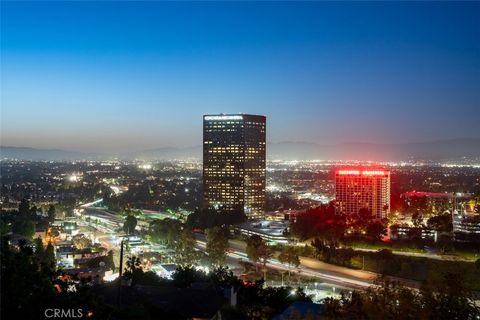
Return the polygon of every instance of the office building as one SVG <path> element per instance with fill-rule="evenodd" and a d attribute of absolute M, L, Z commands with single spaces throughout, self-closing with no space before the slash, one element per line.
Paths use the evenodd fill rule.
<path fill-rule="evenodd" d="M 373 216 L 377 218 L 386 218 L 390 211 L 390 172 L 386 170 L 368 169 L 343 169 L 335 171 L 336 212 L 348 215 L 357 214 L 361 208 L 367 208 L 371 211 Z"/>
<path fill-rule="evenodd" d="M 462 203 L 456 203 L 453 210 L 452 215 L 453 233 L 455 241 L 464 241 L 471 242 L 480 243 L 480 214 L 477 214 L 471 210 L 467 211 L 467 207 Z"/>
<path fill-rule="evenodd" d="M 219 115 L 205 115 L 203 119 L 204 123 L 203 142 L 203 171 L 204 207 L 226 214 L 233 213 L 243 213 L 250 219 L 262 218 L 265 210 L 266 152 L 266 116 L 239 114 L 221 114 Z"/>

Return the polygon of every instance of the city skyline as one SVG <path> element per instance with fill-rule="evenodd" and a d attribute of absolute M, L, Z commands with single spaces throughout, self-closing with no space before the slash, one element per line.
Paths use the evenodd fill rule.
<path fill-rule="evenodd" d="M 480 2 L 206 1 L 6 1 L 0 1 L 0 237 L 1 319 L 87 318 L 92 319 L 352 319 L 424 318 L 429 319 L 480 319 L 480 6 Z"/>
<path fill-rule="evenodd" d="M 224 3 L 220 4 L 194 3 L 13 3 L 2 3 L 2 145 L 95 152 L 118 153 L 171 146 L 183 147 L 200 145 L 201 116 L 210 113 L 245 113 L 264 114 L 270 118 L 268 142 L 301 141 L 330 145 L 351 142 L 391 144 L 459 138 L 480 138 L 480 133 L 474 122 L 479 118 L 480 53 L 477 3 L 402 4 L 398 3 L 302 3 L 293 5 L 286 3 Z M 132 14 L 137 18 L 135 24 L 122 23 Z M 114 4 L 115 16 L 107 14 Z"/>

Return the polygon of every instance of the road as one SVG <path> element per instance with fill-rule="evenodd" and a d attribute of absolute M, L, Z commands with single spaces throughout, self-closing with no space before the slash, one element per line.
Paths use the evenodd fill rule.
<path fill-rule="evenodd" d="M 314 259 L 302 257 L 301 260 L 301 265 L 294 270 L 299 274 L 306 277 L 317 278 L 330 283 L 352 289 L 364 289 L 372 286 L 376 275 L 372 273 L 359 270 L 354 270 L 338 266 L 331 265 L 320 262 Z M 227 256 L 232 259 L 239 261 L 247 261 L 249 260 L 242 245 L 235 241 L 230 241 L 230 247 Z M 281 263 L 276 259 L 270 259 L 266 265 L 269 268 L 284 271 L 292 271 L 290 267 Z M 197 235 L 197 248 L 205 251 L 206 243 L 203 235 Z"/>

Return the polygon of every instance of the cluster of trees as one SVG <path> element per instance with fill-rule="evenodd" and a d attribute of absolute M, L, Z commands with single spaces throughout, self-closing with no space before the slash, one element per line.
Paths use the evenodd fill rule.
<path fill-rule="evenodd" d="M 36 238 L 34 241 L 34 256 L 35 262 L 39 265 L 41 270 L 47 274 L 52 274 L 55 270 L 56 262 L 54 248 L 50 241 L 47 246 L 44 246 L 41 238 Z"/>
<path fill-rule="evenodd" d="M 223 266 L 225 263 L 226 254 L 228 249 L 228 228 L 214 227 L 206 230 L 206 246 L 207 260 L 212 266 L 216 267 Z"/>
<path fill-rule="evenodd" d="M 459 277 L 455 274 L 448 273 L 444 275 L 441 281 L 426 284 L 418 291 L 384 279 L 379 282 L 375 288 L 370 288 L 362 292 L 355 291 L 347 295 L 343 294 L 340 299 L 330 298 L 325 299 L 325 310 L 323 316 L 330 319 L 476 319 L 480 314 L 480 307 L 474 303 L 474 298 L 472 292 L 465 290 Z"/>
<path fill-rule="evenodd" d="M 18 248 L 10 247 L 7 241 L 2 241 L 0 255 L 2 263 L 1 273 L 2 287 L 1 301 L 2 305 L 1 316 L 6 319 L 37 319 L 42 317 L 46 308 L 79 308 L 92 311 L 91 319 L 109 319 L 113 314 L 122 315 L 125 310 L 103 304 L 101 300 L 89 286 L 77 286 L 75 291 L 68 290 L 70 284 L 59 279 L 60 272 L 50 266 L 53 250 L 43 246 L 42 242 L 36 239 L 34 249 L 21 242 Z M 419 290 L 413 290 L 392 282 L 382 281 L 375 287 L 362 292 L 347 293 L 338 299 L 332 298 L 327 299 L 322 317 L 340 319 L 388 319 L 392 318 L 407 319 L 473 319 L 480 314 L 480 308 L 473 303 L 474 299 L 472 292 L 465 289 L 465 281 L 457 273 L 445 272 L 442 277 L 429 281 Z M 251 283 L 243 283 L 226 268 L 215 268 L 208 274 L 190 266 L 179 267 L 173 275 L 173 280 L 160 279 L 155 273 L 144 271 L 138 257 L 130 257 L 126 263 L 124 279 L 131 280 L 132 286 L 140 285 L 157 286 L 172 286 L 180 288 L 190 287 L 194 282 L 207 282 L 223 293 L 223 289 L 232 286 L 237 291 L 237 307 L 230 307 L 227 302 L 221 311 L 222 319 L 270 319 L 287 308 L 292 302 L 299 301 L 311 302 L 310 298 L 301 290 L 288 287 L 264 287 L 262 281 Z M 146 319 L 156 316 L 144 307 L 143 312 L 134 314 L 135 319 Z"/>
<path fill-rule="evenodd" d="M 1 237 L 11 231 L 28 239 L 31 239 L 35 233 L 36 225 L 42 223 L 46 225 L 51 224 L 54 222 L 56 215 L 56 209 L 54 205 L 47 206 L 46 217 L 43 217 L 43 209 L 31 204 L 28 200 L 22 198 L 17 211 L 10 212 L 10 214 L 5 214 L 0 221 L 0 227 Z M 42 213 L 42 215 L 38 215 L 38 211 Z"/>
<path fill-rule="evenodd" d="M 318 207 L 307 210 L 306 212 L 297 216 L 295 222 L 291 224 L 290 231 L 291 235 L 301 240 L 305 240 L 316 236 L 320 234 L 327 235 L 338 238 L 345 233 L 347 225 L 346 218 L 345 216 L 335 214 L 335 208 L 333 204 L 329 204 L 327 205 L 322 205 Z"/>
<path fill-rule="evenodd" d="M 131 285 L 172 286 L 179 288 L 188 288 L 194 283 L 204 282 L 214 286 L 220 293 L 225 288 L 233 287 L 237 293 L 237 307 L 232 307 L 225 303 L 225 306 L 220 310 L 222 319 L 234 319 L 238 320 L 249 319 L 269 319 L 286 309 L 292 302 L 299 301 L 311 302 L 311 299 L 306 295 L 302 289 L 296 289 L 289 287 L 265 287 L 262 280 L 251 283 L 245 284 L 233 275 L 232 271 L 224 267 L 218 267 L 206 273 L 191 266 L 179 266 L 176 271 L 172 274 L 172 280 L 168 280 L 160 278 L 154 273 L 144 271 L 138 258 L 132 256 L 127 262 L 124 275 L 125 279 L 131 281 Z M 136 315 L 137 319 L 142 318 L 139 311 Z"/>
<path fill-rule="evenodd" d="M 305 209 L 309 206 L 300 204 L 290 193 L 286 192 L 282 192 L 280 193 L 266 193 L 266 211 L 269 212 L 280 210 L 299 209 Z"/>
<path fill-rule="evenodd" d="M 266 265 L 269 259 L 273 256 L 273 252 L 271 249 L 261 237 L 257 235 L 251 235 L 247 240 L 246 252 L 249 259 L 255 264 L 256 270 L 258 273 L 258 263 L 261 262 L 263 266 L 263 270 L 266 270 Z"/>
<path fill-rule="evenodd" d="M 188 216 L 187 221 L 187 225 L 195 228 L 204 229 L 216 227 L 221 226 L 226 226 L 238 224 L 243 222 L 247 219 L 244 213 L 238 213 L 224 214 L 211 209 L 198 209 Z"/>
<path fill-rule="evenodd" d="M 187 223 L 183 223 L 178 220 L 166 218 L 162 220 L 156 220 L 150 223 L 150 227 L 148 231 L 148 235 L 150 239 L 165 246 L 170 249 L 175 250 L 176 263 L 182 266 L 191 266 L 203 261 L 211 266 L 216 267 L 224 265 L 225 260 L 228 247 L 228 237 L 229 229 L 226 227 L 212 227 L 205 230 L 206 246 L 206 256 L 203 252 L 195 250 L 196 242 L 196 238 L 192 226 Z"/>
<path fill-rule="evenodd" d="M 361 208 L 358 212 L 359 213 L 349 216 L 347 220 L 348 224 L 348 231 L 352 234 L 357 235 L 364 235 L 365 238 L 371 241 L 377 241 L 382 240 L 383 236 L 387 235 L 387 219 L 379 219 L 375 217 L 370 209 L 365 208 Z"/>
<path fill-rule="evenodd" d="M 315 248 L 316 252 L 316 257 L 320 260 L 324 261 L 328 263 L 333 263 L 338 265 L 347 266 L 347 267 L 351 266 L 351 260 L 355 255 L 355 251 L 351 248 L 339 248 L 337 242 L 333 241 L 326 240 L 323 238 L 318 237 L 311 242 L 311 245 Z"/>
<path fill-rule="evenodd" d="M 253 285 L 241 286 L 238 289 L 237 304 L 236 308 L 225 308 L 222 311 L 222 319 L 240 319 L 238 320 L 249 319 L 257 320 L 266 319 L 272 319 L 276 315 L 284 311 L 288 306 L 297 301 L 308 302 L 312 302 L 311 298 L 300 288 L 282 287 L 264 287 L 263 281 L 256 281 Z"/>
<path fill-rule="evenodd" d="M 200 253 L 195 250 L 196 241 L 194 232 L 189 228 L 184 228 L 178 235 L 176 246 L 176 263 L 181 266 L 192 265 L 199 261 L 200 257 Z"/>
<path fill-rule="evenodd" d="M 166 218 L 167 219 L 151 221 L 149 229 L 149 234 L 152 240 L 162 244 L 169 248 L 175 248 L 176 240 L 178 239 L 180 232 L 183 228 L 183 224 L 179 221 L 174 219 Z"/>
<path fill-rule="evenodd" d="M 44 317 L 45 308 L 53 308 L 94 310 L 93 319 L 106 319 L 108 315 L 106 306 L 99 303 L 99 299 L 93 296 L 91 290 L 87 287 L 77 287 L 75 291 L 68 290 L 70 284 L 59 279 L 61 272 L 55 269 L 55 262 L 52 245 L 43 246 L 41 240 L 35 239 L 33 248 L 21 240 L 17 248 L 11 247 L 5 239 L 1 240 L 0 258 L 2 262 L 1 275 L 1 319 L 38 319 Z"/>
<path fill-rule="evenodd" d="M 270 259 L 275 255 L 275 251 L 258 235 L 251 235 L 246 242 L 246 253 L 250 261 L 255 264 L 256 273 L 258 270 L 258 266 L 261 265 L 264 272 L 266 271 L 266 265 L 269 259 Z M 292 270 L 300 265 L 299 252 L 297 248 L 293 246 L 286 245 L 282 246 L 277 258 L 280 262 L 289 266 L 289 276 Z"/>
<path fill-rule="evenodd" d="M 26 238 L 31 239 L 35 232 L 35 223 L 38 219 L 37 212 L 38 208 L 35 206 L 30 206 L 30 202 L 23 198 L 19 204 L 18 213 L 12 225 L 12 231 L 16 234 L 22 235 Z"/>
<path fill-rule="evenodd" d="M 107 270 L 115 270 L 114 255 L 112 250 L 111 250 L 105 255 L 95 257 L 91 259 L 87 260 L 86 265 L 87 267 L 92 268 L 98 268 L 99 266 L 103 266 Z"/>
<path fill-rule="evenodd" d="M 369 209 L 364 208 L 359 210 L 358 214 L 347 216 L 335 213 L 335 208 L 333 203 L 332 203 L 307 210 L 306 212 L 297 216 L 296 220 L 291 226 L 290 231 L 291 235 L 303 241 L 304 240 L 316 237 L 323 242 L 323 246 L 337 248 L 340 242 L 347 242 L 359 238 L 374 242 L 382 239 L 387 233 L 387 221 L 374 217 Z"/>
<path fill-rule="evenodd" d="M 282 250 L 278 256 L 278 260 L 283 264 L 287 264 L 290 268 L 289 269 L 289 276 L 292 268 L 297 268 L 300 264 L 299 254 L 298 249 L 292 246 L 283 246 Z"/>
<path fill-rule="evenodd" d="M 131 234 L 135 233 L 135 229 L 137 225 L 137 218 L 132 214 L 130 213 L 129 212 L 125 218 L 125 221 L 123 227 L 123 231 L 127 234 Z"/>

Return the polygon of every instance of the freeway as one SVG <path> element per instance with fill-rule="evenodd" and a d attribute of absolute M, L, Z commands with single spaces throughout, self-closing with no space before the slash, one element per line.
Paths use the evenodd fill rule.
<path fill-rule="evenodd" d="M 313 278 L 318 278 L 333 284 L 338 285 L 352 289 L 363 289 L 373 286 L 373 282 L 377 276 L 376 274 L 361 270 L 356 270 L 329 264 L 307 257 L 300 257 L 301 265 L 294 270 L 300 275 Z M 122 217 L 102 209 L 85 208 L 87 215 L 97 219 L 102 219 L 106 226 L 95 225 L 96 229 L 104 229 L 98 240 L 107 248 L 117 251 L 118 247 L 112 234 L 116 227 L 119 227 L 123 222 Z M 229 250 L 227 254 L 230 264 L 238 266 L 240 261 L 249 261 L 248 256 L 246 254 L 246 246 L 244 242 L 236 240 L 229 240 Z M 266 265 L 269 268 L 282 271 L 292 271 L 291 267 L 283 264 L 273 257 Z M 204 235 L 197 234 L 197 249 L 204 251 L 206 247 L 205 239 Z M 147 223 L 140 220 L 139 223 Z"/>
<path fill-rule="evenodd" d="M 330 283 L 353 289 L 364 289 L 373 286 L 373 281 L 376 277 L 375 274 L 363 271 L 350 269 L 323 263 L 319 265 L 312 264 L 308 259 L 310 259 L 301 257 L 301 265 L 296 270 L 299 274 L 303 276 L 321 279 Z M 238 248 L 238 243 L 231 242 L 227 256 L 232 259 L 239 261 L 248 261 L 249 259 L 244 250 Z M 269 259 L 266 265 L 269 268 L 282 271 L 291 271 L 290 267 L 281 263 L 276 259 Z M 204 237 L 197 234 L 197 248 L 201 250 L 205 250 L 206 244 Z"/>

